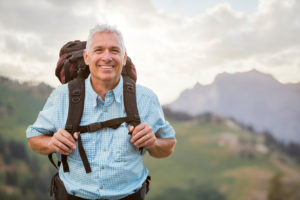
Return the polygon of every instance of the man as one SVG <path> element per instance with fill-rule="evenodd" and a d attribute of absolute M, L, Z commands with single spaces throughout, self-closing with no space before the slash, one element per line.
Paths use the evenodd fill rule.
<path fill-rule="evenodd" d="M 26 131 L 30 147 L 38 153 L 46 155 L 54 152 L 68 156 L 69 172 L 64 173 L 61 167 L 58 174 L 64 184 L 68 194 L 85 199 L 125 199 L 138 192 L 145 192 L 142 186 L 148 175 L 148 170 L 143 166 L 142 157 L 138 149 L 142 147 L 147 150 L 151 156 L 159 158 L 167 157 L 172 154 L 176 142 L 174 130 L 164 118 L 162 109 L 156 96 L 152 91 L 140 85 L 136 85 L 137 106 L 142 123 L 134 127 L 128 126 L 124 123 L 117 129 L 105 129 L 92 133 L 86 133 L 81 136 L 83 145 L 93 172 L 86 174 L 79 154 L 76 140 L 79 136 L 75 134 L 74 139 L 64 128 L 68 112 L 68 86 L 64 84 L 55 89 L 50 96 L 34 124 L 28 127 Z M 83 125 L 126 116 L 123 99 L 123 80 L 121 74 L 122 68 L 126 63 L 127 54 L 121 33 L 113 27 L 106 25 L 98 25 L 90 31 L 84 56 L 85 63 L 89 65 L 90 75 L 85 81 L 85 98 L 83 115 L 80 124 Z M 144 199 L 145 194 L 141 194 L 139 199 Z M 132 136 L 128 135 L 128 130 L 132 132 Z"/>

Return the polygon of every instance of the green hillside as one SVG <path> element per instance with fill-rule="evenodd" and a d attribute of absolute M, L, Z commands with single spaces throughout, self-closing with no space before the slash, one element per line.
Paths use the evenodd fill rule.
<path fill-rule="evenodd" d="M 49 165 L 46 157 L 35 154 L 28 148 L 25 132 L 27 126 L 33 122 L 37 116 L 38 113 L 43 106 L 47 97 L 53 89 L 44 84 L 34 86 L 27 83 L 21 84 L 0 76 L 0 89 L 1 93 L 0 98 L 0 199 L 7 200 L 18 200 L 22 199 L 27 200 L 32 200 L 49 199 L 45 197 L 49 194 L 48 190 L 50 178 L 54 171 Z"/>
<path fill-rule="evenodd" d="M 16 81 L 12 81 L 4 77 L 0 77 L 0 89 L 1 93 L 0 100 L 0 121 L 1 133 L 6 135 L 12 138 L 24 140 L 24 130 L 29 124 L 33 123 L 36 118 L 39 111 L 40 111 L 44 104 L 48 95 L 49 95 L 52 90 L 53 89 L 44 84 L 41 84 L 34 86 L 27 83 L 25 84 L 20 84 Z"/>
<path fill-rule="evenodd" d="M 176 115 L 177 120 L 169 120 L 176 130 L 177 144 L 174 154 L 166 159 L 155 159 L 146 154 L 144 160 L 146 166 L 150 171 L 152 177 L 150 193 L 146 199 L 153 200 L 192 200 L 196 199 L 211 200 L 253 200 L 276 199 L 293 200 L 300 199 L 300 162 L 283 152 L 275 140 L 271 140 L 262 135 L 252 133 L 250 129 L 243 128 L 234 121 L 211 115 L 206 115 L 193 118 L 181 113 Z M 38 155 L 29 149 L 25 137 L 25 130 L 36 118 L 52 89 L 45 85 L 34 86 L 27 84 L 20 84 L 4 78 L 0 78 L 0 88 L 1 92 L 0 101 L 0 199 L 11 200 L 19 199 L 30 200 L 48 199 L 48 185 L 50 181 L 51 174 L 54 174 L 54 170 L 45 156 Z M 166 112 L 169 119 L 174 119 L 170 114 Z M 294 145 L 293 149 L 299 149 L 299 145 Z M 189 119 L 184 121 L 181 119 Z"/>
<path fill-rule="evenodd" d="M 254 134 L 238 128 L 230 128 L 223 124 L 202 122 L 195 120 L 191 120 L 186 122 L 171 121 L 176 131 L 178 143 L 174 153 L 171 157 L 164 160 L 160 160 L 154 159 L 148 156 L 144 159 L 147 167 L 149 168 L 153 178 L 149 199 L 215 199 L 244 200 L 249 199 L 258 200 L 268 199 L 268 194 L 272 189 L 273 179 L 281 174 L 280 179 L 276 179 L 281 183 L 280 187 L 276 192 L 286 194 L 284 199 L 299 199 L 300 195 L 300 165 L 285 155 L 275 150 L 271 151 L 265 144 L 265 136 Z"/>

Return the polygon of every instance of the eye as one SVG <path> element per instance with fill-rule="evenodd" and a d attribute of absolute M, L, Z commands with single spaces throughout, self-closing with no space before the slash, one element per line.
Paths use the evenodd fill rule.
<path fill-rule="evenodd" d="M 99 53 L 103 52 L 103 48 L 96 48 L 94 51 L 94 52 Z"/>
<path fill-rule="evenodd" d="M 115 54 L 120 53 L 120 49 L 118 48 L 112 48 L 111 51 L 113 53 L 117 53 Z"/>

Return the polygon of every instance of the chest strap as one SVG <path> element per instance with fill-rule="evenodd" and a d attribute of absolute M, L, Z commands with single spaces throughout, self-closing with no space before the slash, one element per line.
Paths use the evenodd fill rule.
<path fill-rule="evenodd" d="M 102 122 L 98 122 L 87 125 L 81 126 L 78 127 L 78 130 L 80 133 L 93 132 L 100 130 L 103 128 L 108 128 L 117 129 L 121 124 L 125 122 L 126 123 L 130 123 L 132 120 L 128 117 L 123 117 L 121 118 L 117 118 L 109 120 Z"/>
<path fill-rule="evenodd" d="M 87 156 L 84 149 L 83 144 L 82 146 L 81 134 L 89 132 L 94 132 L 100 130 L 104 128 L 109 128 L 116 129 L 121 126 L 122 123 L 129 123 L 133 120 L 128 117 L 124 117 L 122 118 L 117 118 L 109 120 L 102 122 L 98 122 L 83 126 L 79 126 L 75 128 L 74 128 L 71 126 L 66 127 L 66 130 L 71 133 L 79 132 L 78 139 L 78 147 L 79 153 L 83 163 L 86 173 L 90 173 L 91 171 L 90 164 L 89 164 Z M 69 169 L 68 164 L 66 161 L 62 160 L 64 172 L 68 172 L 69 171 L 65 171 Z M 67 168 L 64 167 L 68 166 L 67 167 Z"/>

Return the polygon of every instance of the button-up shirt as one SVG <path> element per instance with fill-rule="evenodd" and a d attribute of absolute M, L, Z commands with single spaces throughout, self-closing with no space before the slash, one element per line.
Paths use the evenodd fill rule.
<path fill-rule="evenodd" d="M 131 136 L 128 133 L 127 123 L 123 123 L 119 128 L 115 129 L 107 128 L 91 133 L 86 133 L 81 135 L 83 146 L 87 155 L 92 171 L 91 173 L 86 173 L 77 147 L 67 158 L 70 170 L 70 172 L 64 173 L 61 166 L 58 174 L 64 183 L 68 193 L 77 196 L 88 199 L 119 199 L 131 194 L 138 190 L 148 175 L 148 170 L 143 166 L 142 157 L 137 147 L 130 143 Z M 86 125 L 92 123 L 126 116 L 123 99 L 123 80 L 121 76 L 119 83 L 113 90 L 109 90 L 105 97 L 105 101 L 93 90 L 90 75 L 85 81 L 85 94 L 84 109 L 80 125 Z M 52 135 L 60 129 L 65 127 L 68 113 L 69 99 L 68 85 L 65 84 L 58 87 L 52 92 L 45 105 L 34 124 L 29 126 L 26 132 L 27 138 L 43 135 Z M 141 122 L 145 122 L 152 127 L 153 132 L 160 138 L 175 138 L 175 132 L 171 125 L 165 120 L 161 106 L 156 95 L 149 89 L 140 85 L 136 85 L 137 104 Z"/>

